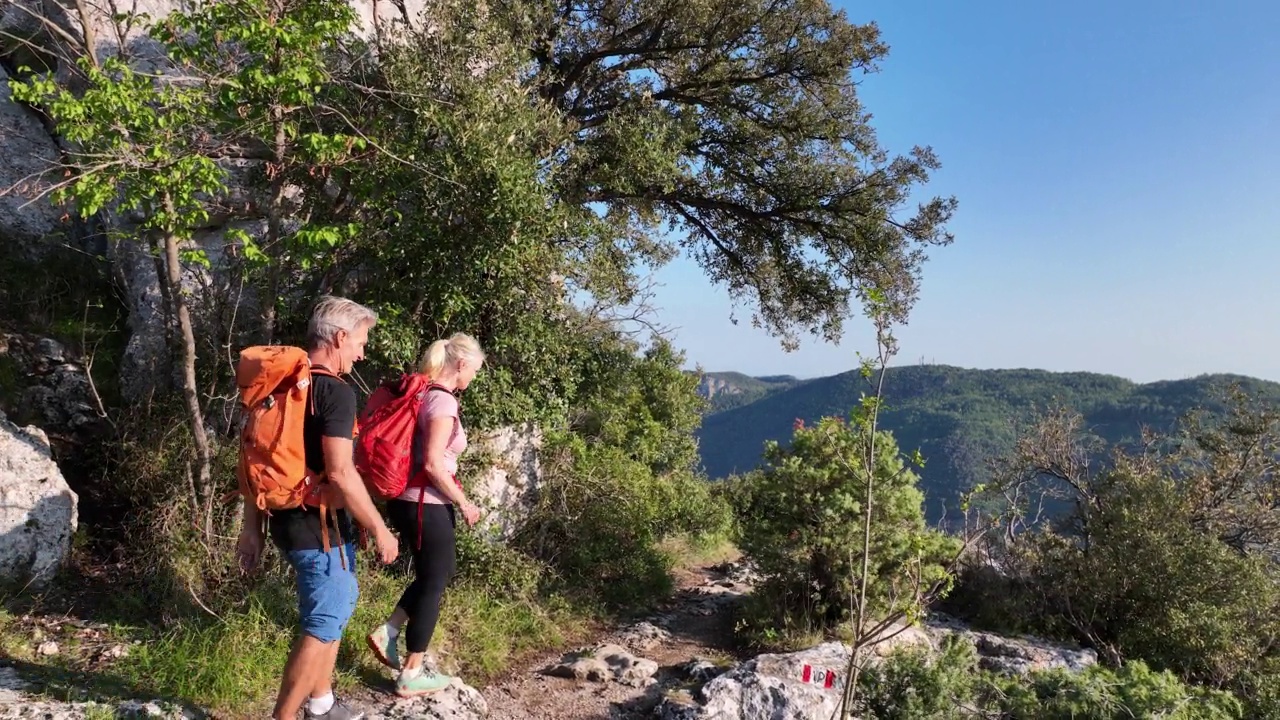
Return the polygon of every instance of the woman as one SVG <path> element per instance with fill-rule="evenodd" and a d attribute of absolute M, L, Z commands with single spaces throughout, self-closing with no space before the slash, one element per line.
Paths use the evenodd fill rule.
<path fill-rule="evenodd" d="M 413 452 L 414 467 L 421 468 L 402 495 L 388 502 L 388 516 L 402 539 L 402 549 L 412 549 L 415 580 L 406 588 L 390 618 L 367 636 L 367 642 L 380 661 L 399 672 L 395 690 L 400 697 L 411 697 L 441 690 L 449 684 L 451 677 L 424 670 L 424 657 L 438 619 L 440 602 L 445 588 L 455 569 L 455 507 L 471 527 L 479 519 L 479 512 L 455 480 L 458 456 L 467 448 L 467 437 L 459 418 L 459 403 L 454 394 L 467 388 L 486 358 L 475 338 L 459 332 L 444 340 L 436 340 L 424 354 L 418 370 L 433 382 L 419 413 Z M 397 639 L 405 627 L 407 656 L 402 665 L 398 659 Z"/>

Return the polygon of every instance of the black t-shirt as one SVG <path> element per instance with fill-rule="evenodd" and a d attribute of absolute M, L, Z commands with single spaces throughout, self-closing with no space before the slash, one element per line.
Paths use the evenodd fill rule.
<path fill-rule="evenodd" d="M 352 439 L 357 409 L 356 394 L 351 387 L 339 379 L 322 375 L 313 375 L 311 383 L 312 398 L 308 400 L 307 413 L 304 422 L 304 445 L 307 466 L 314 472 L 324 472 L 322 436 Z M 273 540 L 282 551 L 323 548 L 319 508 L 305 506 L 299 508 L 272 512 L 267 522 Z M 332 515 L 328 518 L 330 547 L 336 547 L 339 534 L 345 543 L 354 540 L 353 527 L 348 512 L 338 509 L 336 526 Z"/>

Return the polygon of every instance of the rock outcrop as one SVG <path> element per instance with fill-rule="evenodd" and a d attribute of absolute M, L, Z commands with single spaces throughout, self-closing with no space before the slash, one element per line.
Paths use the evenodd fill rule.
<path fill-rule="evenodd" d="M 947 635 L 958 635 L 973 643 L 978 654 L 979 668 L 1007 675 L 1014 675 L 1052 669 L 1065 669 L 1076 673 L 1098 663 L 1095 650 L 1068 646 L 1029 636 L 1013 637 L 972 630 L 960 621 L 941 614 L 932 614 L 928 620 L 927 631 L 935 643 L 941 643 Z"/>
<path fill-rule="evenodd" d="M 697 692 L 674 693 L 658 707 L 658 716 L 666 720 L 735 720 L 751 718 L 793 719 L 831 717 L 839 702 L 852 649 L 840 642 L 828 642 L 799 652 L 761 655 L 738 665 L 706 682 Z M 923 626 L 896 626 L 885 631 L 882 642 L 874 646 L 868 662 L 876 664 L 899 650 L 912 649 L 933 652 L 951 635 L 975 644 L 980 668 L 1010 675 L 1057 668 L 1079 671 L 1097 662 L 1093 651 L 1068 647 L 1033 638 L 1013 638 L 973 631 L 951 618 L 936 615 Z"/>
<path fill-rule="evenodd" d="M 40 589 L 48 584 L 67 555 L 77 524 L 77 496 L 69 487 L 51 456 L 48 440 L 44 433 L 35 427 L 18 428 L 0 412 L 0 582 L 17 583 Z"/>
<path fill-rule="evenodd" d="M 505 427 L 481 438 L 477 443 L 476 452 L 493 461 L 472 484 L 477 503 L 486 511 L 478 527 L 503 539 L 509 539 L 529 513 L 536 501 L 542 474 L 540 460 L 543 434 L 532 424 Z"/>
<path fill-rule="evenodd" d="M 29 260 L 40 259 L 58 238 L 62 212 L 46 199 L 38 198 L 41 174 L 58 164 L 59 148 L 38 116 L 31 110 L 13 101 L 9 83 L 10 75 L 4 66 L 0 64 L 0 246 Z"/>
<path fill-rule="evenodd" d="M 675 695 L 666 699 L 658 709 L 658 715 L 665 720 L 736 720 L 750 718 L 769 718 L 775 720 L 802 720 L 831 717 L 838 706 L 844 672 L 850 657 L 849 646 L 831 641 L 796 653 L 761 655 L 738 665 L 705 684 L 695 697 Z"/>
<path fill-rule="evenodd" d="M 489 717 L 489 710 L 487 702 L 479 691 L 455 678 L 444 690 L 420 698 L 408 700 L 397 700 L 388 707 L 371 709 L 366 715 L 366 720 L 483 720 Z"/>
<path fill-rule="evenodd" d="M 0 331 L 0 362 L 4 362 L 17 377 L 10 379 L 23 387 L 20 393 L 14 387 L 8 397 L 0 398 L 0 409 L 8 410 L 18 422 L 35 424 L 47 433 L 63 437 L 73 437 L 91 433 L 101 425 L 102 419 L 95 407 L 88 372 L 83 362 L 55 339 L 22 334 L 7 334 Z"/>
<path fill-rule="evenodd" d="M 131 700 L 120 702 L 82 701 L 56 701 L 31 695 L 26 692 L 28 685 L 13 668 L 0 667 L 0 720 L 84 720 L 88 718 L 130 718 L 162 720 L 192 720 L 207 717 L 204 713 L 194 711 L 167 702 Z"/>

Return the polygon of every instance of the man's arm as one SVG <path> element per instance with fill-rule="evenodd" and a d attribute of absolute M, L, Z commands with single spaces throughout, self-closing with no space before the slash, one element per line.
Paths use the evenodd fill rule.
<path fill-rule="evenodd" d="M 336 488 L 343 500 L 346 508 L 360 525 L 372 532 L 383 564 L 391 564 L 398 555 L 399 543 L 387 527 L 369 495 L 353 463 L 353 441 L 348 438 L 322 436 L 322 446 L 329 483 Z"/>
<path fill-rule="evenodd" d="M 252 498 L 246 495 L 243 504 L 243 516 L 241 533 L 237 543 L 238 560 L 242 570 L 247 573 L 253 571 L 257 566 L 260 560 L 262 552 L 264 531 L 261 514 Z"/>

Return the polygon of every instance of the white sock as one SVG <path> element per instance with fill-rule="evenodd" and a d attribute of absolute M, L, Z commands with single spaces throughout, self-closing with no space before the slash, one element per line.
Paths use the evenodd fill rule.
<path fill-rule="evenodd" d="M 329 712 L 333 707 L 335 703 L 335 698 L 333 692 L 331 691 L 319 698 L 314 697 L 310 698 L 308 705 L 309 712 L 314 715 L 323 715 Z"/>
<path fill-rule="evenodd" d="M 402 668 L 400 675 L 402 679 L 408 680 L 420 675 L 423 671 L 424 664 L 420 664 L 412 668 L 406 667 Z"/>
<path fill-rule="evenodd" d="M 383 628 L 388 636 L 389 638 L 393 639 L 397 638 L 400 631 L 400 629 L 394 626 L 389 623 L 384 623 Z"/>

